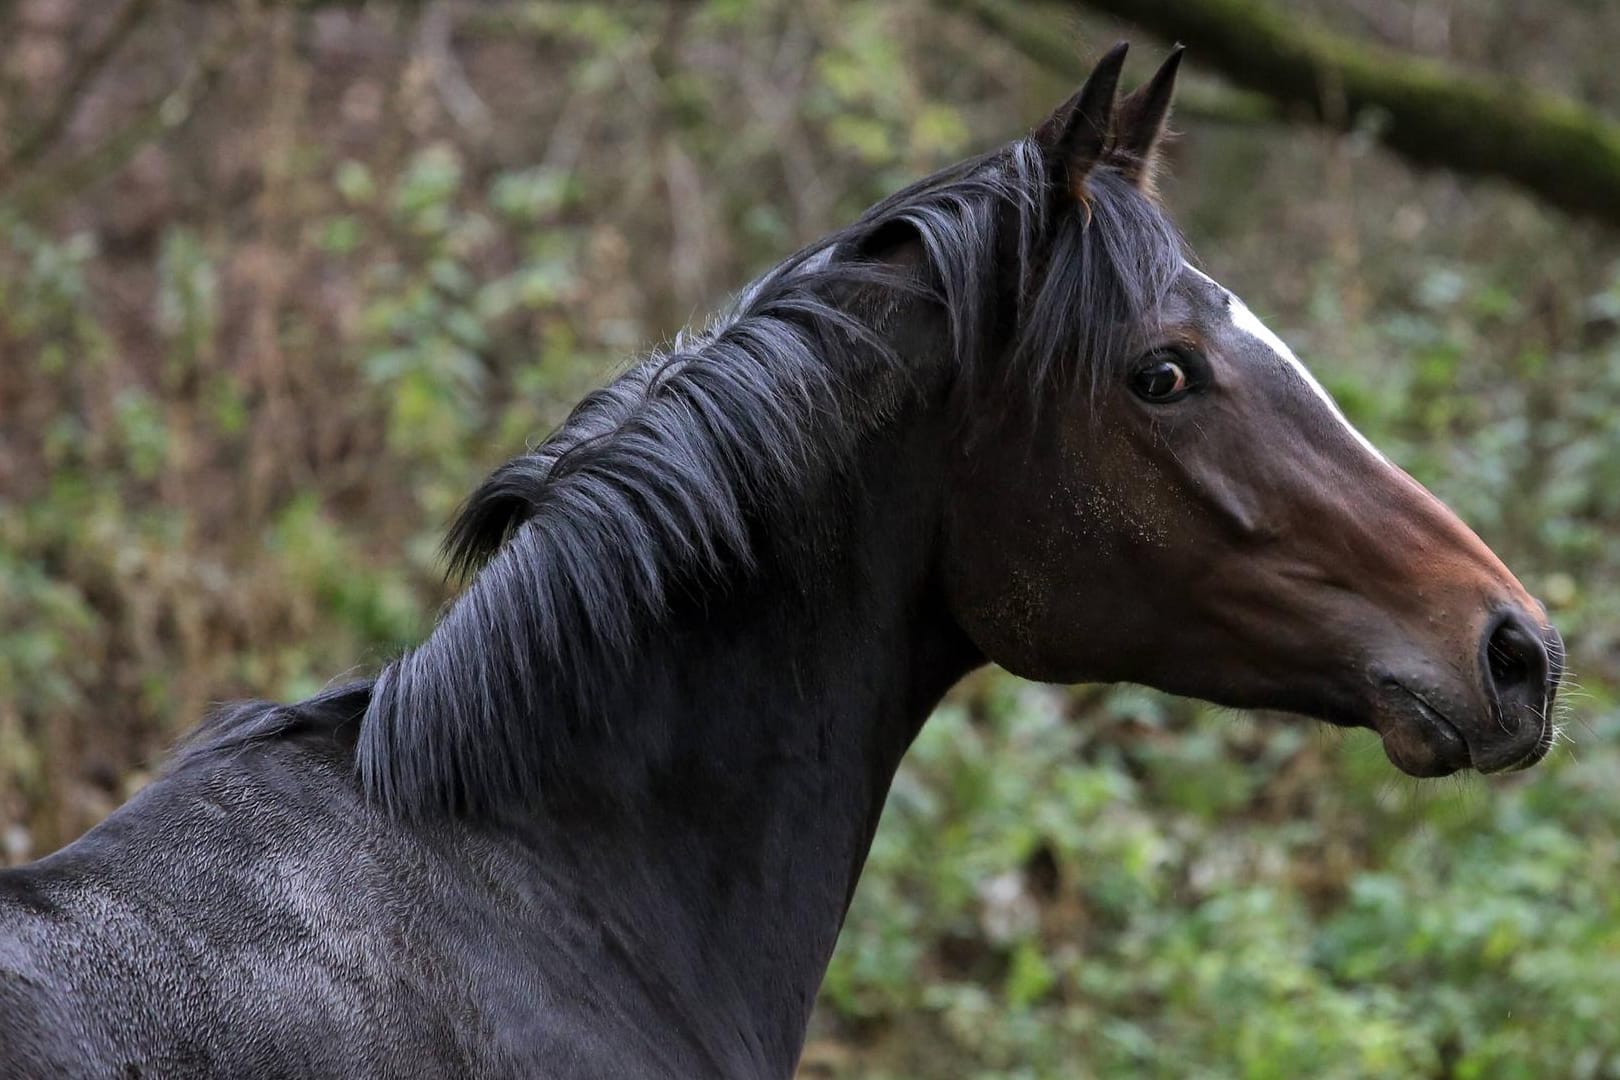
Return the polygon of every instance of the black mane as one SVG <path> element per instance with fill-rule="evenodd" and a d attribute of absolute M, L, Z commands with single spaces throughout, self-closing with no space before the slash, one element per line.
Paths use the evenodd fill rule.
<path fill-rule="evenodd" d="M 243 705 L 211 722 L 186 756 L 303 727 L 352 722 L 361 711 L 356 764 L 368 794 L 395 814 L 486 813 L 533 802 L 541 776 L 565 759 L 570 741 L 605 722 L 646 635 L 664 620 L 674 590 L 699 591 L 751 572 L 758 535 L 791 511 L 813 481 L 846 470 L 856 446 L 886 418 L 860 391 L 897 362 L 872 319 L 860 317 L 853 295 L 935 303 L 947 314 L 958 386 L 1026 392 L 1038 400 L 1082 391 L 1132 356 L 1184 258 L 1180 237 L 1157 207 L 1111 167 L 1092 172 L 1084 212 L 1056 196 L 1039 146 L 1027 139 L 923 180 L 872 207 L 852 226 L 812 244 L 761 276 L 707 331 L 681 336 L 587 398 L 541 447 L 502 466 L 472 494 L 448 534 L 446 551 L 452 571 L 475 576 L 424 643 L 386 666 L 372 684 L 347 687 L 296 706 Z M 906 232 L 919 241 L 920 266 L 902 271 L 872 261 L 867 252 Z"/>

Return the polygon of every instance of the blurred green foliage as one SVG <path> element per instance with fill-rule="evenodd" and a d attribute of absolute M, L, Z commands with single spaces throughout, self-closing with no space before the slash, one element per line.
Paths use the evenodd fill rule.
<path fill-rule="evenodd" d="M 27 168 L 47 180 L 109 139 L 156 86 L 188 75 L 166 34 L 247 41 L 213 96 L 158 142 L 118 155 L 89 187 L 28 183 L 56 198 L 14 206 L 0 172 L 0 834 L 9 860 L 38 856 L 93 823 L 143 781 L 148 765 L 215 700 L 250 694 L 294 698 L 419 639 L 447 595 L 435 550 L 443 522 L 483 472 L 543 433 L 624 358 L 708 309 L 760 268 L 912 177 L 1021 131 L 1070 91 L 976 28 L 925 3 L 714 0 L 689 5 L 519 2 L 236 9 L 161 7 L 116 56 L 63 141 Z M 1057 690 L 986 673 L 934 717 L 901 772 L 822 997 L 803 1071 L 810 1076 L 1620 1077 L 1620 916 L 1620 332 L 1617 244 L 1504 190 L 1412 174 L 1349 135 L 1187 124 L 1165 192 L 1206 264 L 1292 340 L 1372 438 L 1461 512 L 1547 602 L 1571 646 L 1570 745 L 1528 776 L 1422 784 L 1394 776 L 1370 735 L 1335 735 L 1289 717 L 1242 717 L 1130 688 Z M 1445 6 L 1461 60 L 1511 71 L 1555 69 L 1580 88 L 1609 60 L 1576 33 L 1513 34 L 1514 14 L 1471 0 Z M 11 12 L 3 115 L 25 117 L 66 75 L 40 59 L 86 47 L 64 0 Z M 1080 26 L 1087 45 L 1113 40 L 1113 28 Z"/>

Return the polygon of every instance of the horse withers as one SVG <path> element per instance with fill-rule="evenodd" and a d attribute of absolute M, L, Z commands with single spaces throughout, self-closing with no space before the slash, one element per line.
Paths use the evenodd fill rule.
<path fill-rule="evenodd" d="M 77 843 L 0 877 L 0 1074 L 9 1077 L 786 1077 L 792 1074 L 815 997 L 899 760 L 943 692 L 987 661 L 1036 680 L 1137 682 L 1234 706 L 1277 708 L 1377 731 L 1393 764 L 1416 776 L 1527 767 L 1550 749 L 1561 643 L 1521 584 L 1460 520 L 1359 436 L 1298 360 L 1237 298 L 1197 269 L 1152 191 L 1153 170 L 1180 53 L 1116 105 L 1122 46 L 1033 135 L 916 183 L 763 275 L 724 317 L 588 396 L 548 442 L 497 470 L 471 498 L 450 534 L 451 561 L 472 579 L 426 641 L 376 676 L 295 704 L 238 704 L 204 723 L 161 777 Z"/>

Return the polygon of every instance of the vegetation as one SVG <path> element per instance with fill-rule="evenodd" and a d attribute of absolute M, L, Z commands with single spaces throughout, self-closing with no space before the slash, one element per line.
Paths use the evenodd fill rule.
<path fill-rule="evenodd" d="M 20 862 L 64 843 L 122 801 L 212 701 L 250 695 L 295 698 L 418 639 L 447 595 L 435 549 L 445 520 L 483 472 L 550 428 L 585 389 L 785 253 L 912 177 L 1025 129 L 1073 87 L 965 12 L 918 0 L 708 0 L 690 4 L 566 2 L 287 5 L 29 0 L 0 10 L 0 326 L 0 857 Z M 1206 264 L 1294 343 L 1371 437 L 1464 515 L 1548 603 L 1572 650 L 1571 745 L 1525 776 L 1426 783 L 1395 777 L 1370 734 L 1333 734 L 1288 716 L 1238 716 L 1131 688 L 1038 688 L 990 671 L 974 679 L 930 723 L 900 775 L 824 992 L 803 1073 L 823 1077 L 1600 1077 L 1620 1075 L 1620 744 L 1620 254 L 1615 238 L 1507 189 L 1409 169 L 1376 149 L 1375 123 L 1359 114 L 1346 133 L 1243 123 L 1183 118 L 1165 194 Z M 1466 68 L 1530 77 L 1615 114 L 1620 101 L 1600 23 L 1617 15 L 1577 0 L 1523 8 L 1481 0 L 1298 4 L 1337 30 Z M 1119 26 L 1083 21 L 1077 35 L 1088 55 L 1122 34 Z M 1195 80 L 1194 98 L 1233 100 Z"/>

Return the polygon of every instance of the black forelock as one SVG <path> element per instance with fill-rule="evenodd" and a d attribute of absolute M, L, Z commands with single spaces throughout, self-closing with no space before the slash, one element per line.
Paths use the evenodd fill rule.
<path fill-rule="evenodd" d="M 847 470 L 860 440 L 885 421 L 860 390 L 900 362 L 876 326 L 845 302 L 854 292 L 918 298 L 938 306 L 948 320 L 957 382 L 1050 401 L 1084 390 L 1136 353 L 1184 259 L 1181 239 L 1161 210 L 1112 168 L 1095 170 L 1083 209 L 1056 193 L 1038 145 L 1027 139 L 922 180 L 875 205 L 853 225 L 815 243 L 764 274 L 707 331 L 681 336 L 586 398 L 543 445 L 497 469 L 469 498 L 445 541 L 451 571 L 475 576 L 423 644 L 386 666 L 373 684 L 359 733 L 356 763 L 367 792 L 394 813 L 483 812 L 527 804 L 576 736 L 606 721 L 645 636 L 663 622 L 674 589 L 699 590 L 750 572 L 756 561 L 753 538 L 788 511 L 815 479 Z M 873 239 L 899 230 L 916 239 L 921 268 L 899 270 L 866 257 Z M 238 743 L 216 725 L 211 740 Z M 255 732 L 274 727 L 256 713 Z"/>

